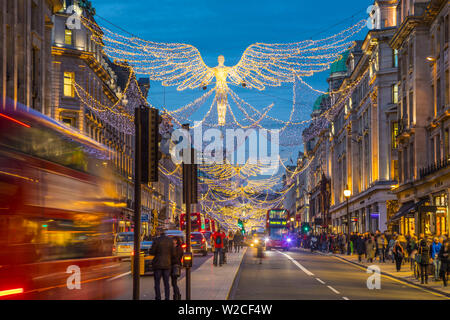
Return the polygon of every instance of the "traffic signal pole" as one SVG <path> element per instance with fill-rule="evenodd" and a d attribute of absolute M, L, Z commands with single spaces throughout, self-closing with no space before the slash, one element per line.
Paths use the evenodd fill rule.
<path fill-rule="evenodd" d="M 134 184 L 135 190 L 134 235 L 134 245 L 133 268 L 133 300 L 140 300 L 140 244 L 141 222 L 141 169 L 142 165 L 141 160 L 142 152 L 141 139 L 142 141 L 141 108 L 143 107 L 135 108 L 135 175 Z"/>
<path fill-rule="evenodd" d="M 190 253 L 191 251 L 191 196 L 192 172 L 191 168 L 192 164 L 183 163 L 183 190 L 185 199 L 186 211 L 186 252 Z M 191 268 L 187 266 L 186 271 L 186 300 L 191 300 Z M 189 135 L 189 124 L 183 125 L 183 129 L 187 130 Z M 190 151 L 192 151 L 190 145 L 188 147 Z M 188 151 L 186 148 L 184 151 Z"/>
<path fill-rule="evenodd" d="M 140 300 L 140 260 L 141 238 L 141 183 L 147 184 L 150 182 L 158 182 L 158 164 L 161 157 L 159 150 L 159 142 L 161 138 L 159 131 L 159 125 L 160 119 L 158 110 L 144 105 L 135 108 L 135 139 L 134 184 L 135 189 L 134 216 L 134 255 L 132 259 L 133 267 L 133 300 Z"/>

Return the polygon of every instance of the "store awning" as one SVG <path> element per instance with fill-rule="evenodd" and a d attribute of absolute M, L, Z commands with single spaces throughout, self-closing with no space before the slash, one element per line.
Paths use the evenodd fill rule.
<path fill-rule="evenodd" d="M 428 200 L 420 200 L 420 201 L 416 203 L 413 201 L 406 202 L 406 203 L 402 205 L 398 212 L 391 218 L 390 222 L 396 221 L 401 219 L 403 217 L 417 210 L 421 205 L 427 201 Z"/>

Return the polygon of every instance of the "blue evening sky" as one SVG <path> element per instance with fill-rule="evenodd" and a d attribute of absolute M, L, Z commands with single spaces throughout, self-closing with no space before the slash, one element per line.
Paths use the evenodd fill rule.
<path fill-rule="evenodd" d="M 318 1 L 292 0 L 269 1 L 261 0 L 229 0 L 225 1 L 207 0 L 91 0 L 98 15 L 144 39 L 159 42 L 179 42 L 191 44 L 198 48 L 208 66 L 217 66 L 217 55 L 225 55 L 225 64 L 231 66 L 237 63 L 246 47 L 256 42 L 277 43 L 295 42 L 307 39 L 315 39 L 327 37 L 344 29 L 367 17 L 366 10 L 373 0 L 354 0 L 338 1 L 326 0 Z M 292 107 L 292 84 L 286 84 L 279 88 L 270 89 L 264 92 L 258 92 L 254 90 L 236 89 L 240 96 L 260 109 L 275 102 L 275 106 L 270 115 L 287 121 Z M 165 104 L 168 110 L 177 109 L 205 93 L 199 90 L 181 93 L 172 88 L 163 88 L 157 83 L 152 82 L 149 97 L 150 103 L 159 108 Z M 312 109 L 312 101 L 318 96 L 303 88 L 298 94 L 298 106 L 295 119 L 302 120 L 308 119 Z M 317 89 L 327 90 L 327 71 L 305 80 Z M 210 105 L 201 109 L 195 117 L 200 120 Z M 362 30 L 355 39 L 363 39 L 368 30 Z M 98 19 L 99 24 L 105 24 L 102 20 Z"/>

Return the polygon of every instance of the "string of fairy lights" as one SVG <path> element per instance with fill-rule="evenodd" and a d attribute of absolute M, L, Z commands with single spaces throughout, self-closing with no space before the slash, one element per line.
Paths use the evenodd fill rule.
<path fill-rule="evenodd" d="M 129 79 L 117 102 L 109 105 L 94 98 L 78 83 L 74 83 L 74 90 L 81 102 L 100 119 L 127 134 L 134 134 L 134 106 L 145 102 L 150 106 L 137 81 L 136 74 L 145 75 L 153 81 L 159 81 L 164 86 L 175 86 L 178 91 L 201 88 L 206 92 L 193 101 L 175 110 L 163 109 L 164 115 L 178 126 L 190 122 L 203 106 L 212 100 L 208 110 L 199 121 L 189 128 L 194 129 L 201 125 L 210 128 L 236 128 L 245 129 L 258 128 L 267 133 L 269 127 L 277 127 L 281 135 L 281 145 L 288 146 L 298 144 L 298 134 L 310 123 L 308 134 L 312 136 L 328 125 L 331 117 L 339 112 L 346 100 L 353 92 L 353 88 L 362 80 L 363 76 L 337 91 L 325 92 L 315 89 L 304 80 L 308 77 L 329 69 L 332 63 L 342 58 L 343 53 L 353 47 L 354 42 L 349 40 L 366 26 L 366 20 L 362 20 L 348 28 L 327 38 L 284 44 L 255 43 L 245 50 L 237 65 L 230 67 L 226 66 L 224 57 L 219 55 L 217 67 L 210 67 L 205 64 L 198 50 L 191 45 L 179 43 L 157 43 L 121 32 L 116 32 L 105 26 L 100 26 L 92 19 L 81 17 L 83 24 L 91 33 L 91 39 L 103 49 L 103 53 L 117 65 L 129 69 Z M 202 195 L 200 205 L 205 213 L 220 220 L 231 221 L 243 217 L 243 208 L 247 208 L 255 224 L 260 223 L 267 209 L 279 206 L 292 186 L 284 187 L 279 185 L 283 174 L 281 170 L 272 175 L 261 177 L 268 169 L 267 164 L 248 162 L 243 165 L 224 164 L 204 165 L 199 166 Z M 229 85 L 262 92 L 268 87 L 278 87 L 285 83 L 293 83 L 292 108 L 286 121 L 270 114 L 277 109 L 274 102 L 260 110 L 241 98 Z M 317 118 L 297 121 L 296 116 L 301 114 L 297 97 L 300 84 L 314 93 L 340 95 L 339 100 Z M 161 164 L 159 171 L 174 184 L 182 185 L 182 170 L 179 164 L 170 169 Z M 277 162 L 293 180 L 312 164 L 313 158 L 301 168 L 289 171 L 280 156 Z M 212 88 L 206 91 L 212 83 Z M 239 118 L 238 113 L 244 117 Z"/>

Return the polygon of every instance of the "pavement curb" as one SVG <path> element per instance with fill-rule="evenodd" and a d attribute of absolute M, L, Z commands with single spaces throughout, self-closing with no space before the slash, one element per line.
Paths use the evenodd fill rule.
<path fill-rule="evenodd" d="M 232 284 L 227 295 L 226 300 L 230 300 L 230 297 L 233 292 L 233 296 L 234 296 L 236 288 L 237 288 L 238 278 L 240 277 L 241 269 L 241 268 L 243 261 L 248 249 L 246 246 L 245 251 L 240 262 L 235 275 L 233 279 Z"/>
<path fill-rule="evenodd" d="M 445 292 L 437 289 L 435 288 L 425 286 L 406 279 L 381 270 L 381 274 L 387 276 L 391 277 L 395 279 L 427 290 L 443 295 L 450 298 L 450 293 Z M 334 254 L 324 254 L 326 253 L 315 251 L 317 252 L 312 252 L 313 254 L 317 254 L 325 256 L 336 257 L 334 258 L 340 259 L 352 264 L 365 268 L 367 268 L 367 266 L 363 264 L 358 263 L 340 256 L 338 256 Z M 306 250 L 306 249 L 301 248 L 299 249 L 306 252 L 310 252 L 310 250 Z"/>

